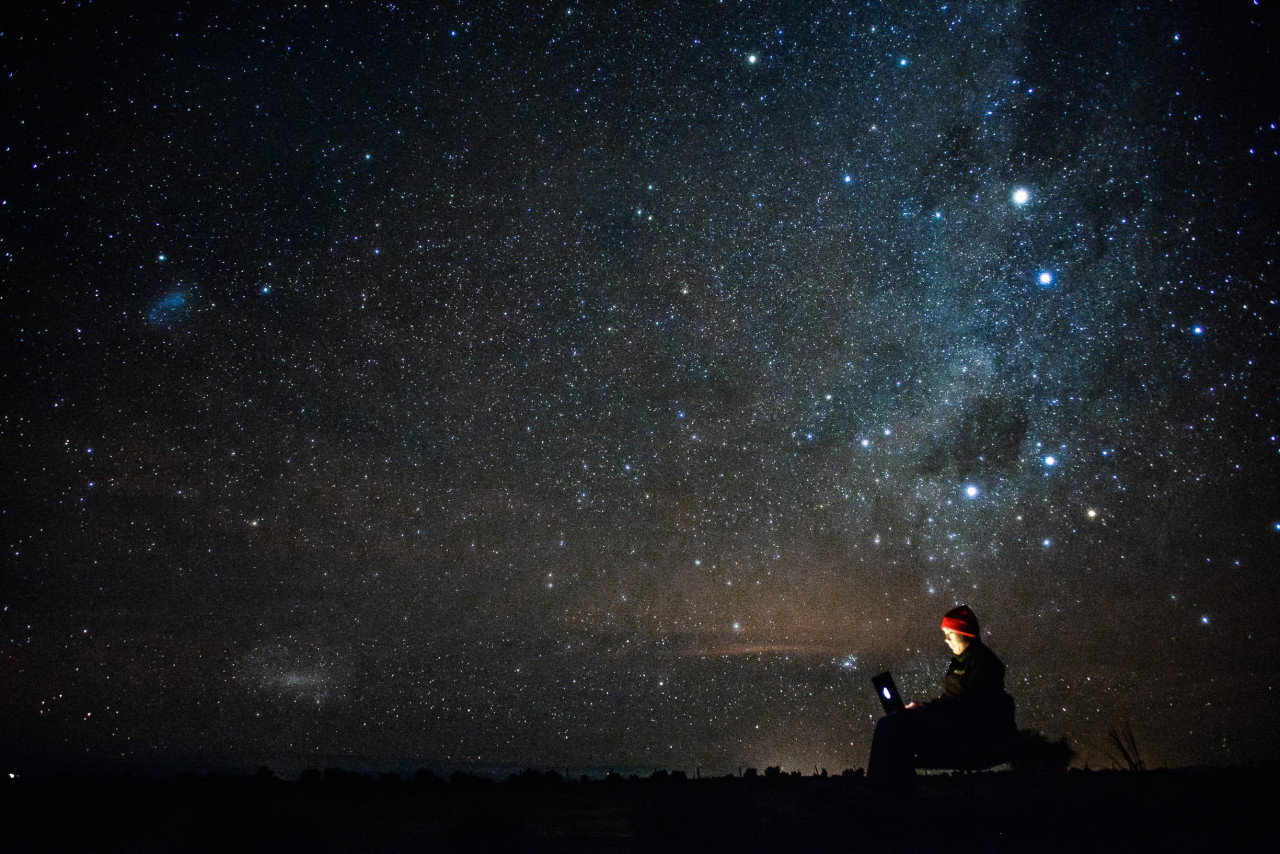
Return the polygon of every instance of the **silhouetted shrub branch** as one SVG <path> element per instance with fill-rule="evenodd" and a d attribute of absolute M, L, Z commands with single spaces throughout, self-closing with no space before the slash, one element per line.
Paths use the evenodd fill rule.
<path fill-rule="evenodd" d="M 1115 767 L 1139 772 L 1145 770 L 1145 762 L 1142 757 L 1129 722 L 1126 719 L 1120 727 L 1113 727 L 1109 732 L 1108 736 L 1118 755 L 1113 754 L 1111 758 Z"/>

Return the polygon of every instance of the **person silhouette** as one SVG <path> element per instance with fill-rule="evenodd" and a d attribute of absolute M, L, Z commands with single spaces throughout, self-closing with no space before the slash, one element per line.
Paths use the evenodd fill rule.
<path fill-rule="evenodd" d="M 911 703 L 902 711 L 884 716 L 877 722 L 867 769 L 867 782 L 875 792 L 886 793 L 909 793 L 914 787 L 916 768 L 983 768 L 1007 760 L 1016 734 L 1013 699 L 1004 691 L 1005 666 L 996 654 L 982 642 L 977 616 L 966 604 L 949 610 L 941 622 L 944 640 L 953 655 L 937 699 L 924 703 Z"/>

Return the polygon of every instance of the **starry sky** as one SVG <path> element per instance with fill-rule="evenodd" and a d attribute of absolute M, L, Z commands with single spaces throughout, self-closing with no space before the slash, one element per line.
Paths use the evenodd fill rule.
<path fill-rule="evenodd" d="M 944 611 L 967 601 L 1005 663 L 1021 726 L 1071 740 L 1083 763 L 1107 768 L 1107 732 L 1128 720 L 1149 765 L 1244 764 L 1280 757 L 1279 408 L 1277 404 L 1277 5 L 1269 0 L 1214 4 L 995 2 L 620 2 L 609 3 L 61 3 L 7 12 L 0 39 L 5 109 L 0 224 L 4 350 L 0 716 L 4 761 L 26 768 L 417 767 L 701 768 L 704 774 L 771 765 L 805 771 L 863 766 L 879 707 L 868 677 L 891 667 L 909 700 L 935 696 L 949 657 L 937 626 Z"/>

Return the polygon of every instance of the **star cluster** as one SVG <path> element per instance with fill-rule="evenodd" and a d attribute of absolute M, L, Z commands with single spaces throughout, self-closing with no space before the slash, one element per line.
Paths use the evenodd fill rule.
<path fill-rule="evenodd" d="M 504 4 L 298 4 L 266 9 L 167 3 L 151 8 L 57 7 L 24 13 L 0 32 L 8 110 L 2 228 L 6 353 L 2 721 L 37 762 L 315 765 L 345 761 L 603 767 L 863 766 L 877 705 L 868 676 L 890 666 L 909 697 L 933 696 L 947 659 L 936 628 L 942 612 L 967 601 L 1007 666 L 1021 726 L 1071 737 L 1083 760 L 1105 766 L 1108 730 L 1128 720 L 1155 764 L 1242 763 L 1276 758 L 1278 475 L 1274 179 L 1280 147 L 1273 102 L 1275 11 L 1244 3 L 1201 14 L 1170 6 L 1092 10 L 1028 3 L 631 3 L 548 6 Z"/>

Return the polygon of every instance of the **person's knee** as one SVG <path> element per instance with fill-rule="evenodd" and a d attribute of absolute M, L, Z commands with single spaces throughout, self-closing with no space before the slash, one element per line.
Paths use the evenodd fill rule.
<path fill-rule="evenodd" d="M 903 738 L 907 730 L 907 722 L 901 714 L 883 716 L 877 723 L 874 734 L 874 739 L 886 743 L 896 743 Z"/>

